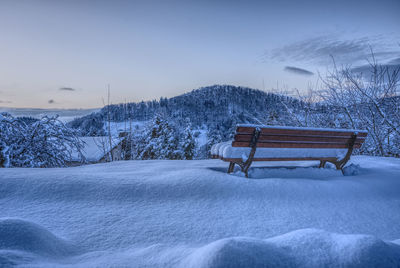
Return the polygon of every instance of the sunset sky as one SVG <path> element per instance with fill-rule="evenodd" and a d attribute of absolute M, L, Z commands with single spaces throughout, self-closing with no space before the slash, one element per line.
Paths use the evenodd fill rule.
<path fill-rule="evenodd" d="M 36 1 L 0 0 L 0 107 L 79 108 L 101 107 L 107 94 L 107 84 L 111 85 L 111 99 L 113 103 L 156 99 L 178 95 L 199 87 L 217 84 L 229 84 L 262 89 L 269 91 L 277 88 L 305 90 L 309 83 L 316 83 L 319 73 L 323 74 L 331 65 L 331 55 L 341 64 L 363 67 L 372 48 L 378 59 L 383 64 L 400 65 L 400 0 L 362 1 L 192 1 Z"/>

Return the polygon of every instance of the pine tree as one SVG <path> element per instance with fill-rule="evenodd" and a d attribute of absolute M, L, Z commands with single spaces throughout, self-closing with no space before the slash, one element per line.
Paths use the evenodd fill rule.
<path fill-rule="evenodd" d="M 208 156 L 209 156 L 211 148 L 213 145 L 218 143 L 222 141 L 222 137 L 221 136 L 217 130 L 218 129 L 209 129 L 207 133 L 207 152 Z"/>
<path fill-rule="evenodd" d="M 142 148 L 138 148 L 139 150 L 139 158 L 144 160 L 149 159 L 157 159 L 157 155 L 159 154 L 157 151 L 157 140 L 159 139 L 162 126 L 161 118 L 157 116 L 153 121 L 150 126 L 147 127 L 147 130 L 144 135 L 142 140 L 140 142 L 139 140 L 139 145 L 143 145 L 143 147 Z"/>
<path fill-rule="evenodd" d="M 182 159 L 188 160 L 192 160 L 193 159 L 195 155 L 196 145 L 196 141 L 194 137 L 191 124 L 189 120 L 187 120 L 187 125 L 184 131 L 183 138 L 181 141 L 180 145 L 182 153 Z"/>
<path fill-rule="evenodd" d="M 143 140 L 140 142 L 144 144 L 144 147 L 139 149 L 139 159 L 181 159 L 178 148 L 179 142 L 176 135 L 175 130 L 165 119 L 158 115 L 154 119 L 152 123 L 148 126 L 148 130 L 145 132 Z"/>

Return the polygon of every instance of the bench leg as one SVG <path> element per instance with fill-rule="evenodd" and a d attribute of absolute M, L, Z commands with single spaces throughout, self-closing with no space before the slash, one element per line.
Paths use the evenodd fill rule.
<path fill-rule="evenodd" d="M 335 165 L 335 166 L 337 170 L 341 170 L 343 174 L 343 169 L 346 164 L 347 163 L 349 159 L 344 159 L 340 161 L 328 161 L 330 162 Z"/>
<path fill-rule="evenodd" d="M 245 173 L 245 177 L 248 178 L 248 170 L 250 167 L 251 163 L 250 163 L 244 167 L 242 171 Z"/>
<path fill-rule="evenodd" d="M 340 162 L 336 162 L 334 163 L 337 170 L 341 170 L 342 169 L 341 164 Z"/>
<path fill-rule="evenodd" d="M 232 172 L 233 172 L 235 163 L 234 162 L 230 162 L 228 170 L 227 174 L 228 172 L 228 174 Z"/>
<path fill-rule="evenodd" d="M 247 161 L 245 162 L 230 162 L 227 173 L 232 173 L 234 170 L 235 164 L 239 164 L 238 165 L 243 173 L 244 173 L 246 178 L 248 178 L 248 171 L 252 163 L 252 161 Z"/>
<path fill-rule="evenodd" d="M 327 161 L 323 160 L 321 160 L 320 163 L 319 168 L 324 168 Z"/>
<path fill-rule="evenodd" d="M 242 171 L 245 175 L 246 178 L 248 178 L 248 171 L 252 163 L 252 160 L 248 159 L 246 162 L 242 163 L 241 164 L 240 166 Z"/>
<path fill-rule="evenodd" d="M 331 162 L 336 166 L 337 171 L 338 170 L 341 170 L 343 174 L 343 169 L 344 167 L 350 159 L 353 149 L 353 147 L 357 137 L 357 135 L 355 132 L 352 136 L 350 141 L 348 145 L 348 150 L 345 156 L 342 160 L 338 161 Z"/>

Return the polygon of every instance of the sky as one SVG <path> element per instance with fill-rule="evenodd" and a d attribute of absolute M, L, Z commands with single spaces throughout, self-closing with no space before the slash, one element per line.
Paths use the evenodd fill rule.
<path fill-rule="evenodd" d="M 363 69 L 372 49 L 381 64 L 400 65 L 400 0 L 358 1 L 345 0 L 329 1 L 210 1 L 150 1 L 85 1 L 0 0 L 0 107 L 69 108 L 90 108 L 101 107 L 107 100 L 107 88 L 110 84 L 112 103 L 148 100 L 176 96 L 200 87 L 218 84 L 227 84 L 250 87 L 267 91 L 290 91 L 295 88 L 303 92 L 318 81 L 318 77 L 332 67 L 332 56 L 338 64 Z"/>

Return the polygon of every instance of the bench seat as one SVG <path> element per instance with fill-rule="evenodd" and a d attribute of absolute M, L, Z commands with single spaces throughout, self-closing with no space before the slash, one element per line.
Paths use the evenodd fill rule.
<path fill-rule="evenodd" d="M 349 149 L 333 148 L 257 148 L 257 149 L 254 155 L 253 161 L 263 161 L 257 159 L 279 158 L 283 159 L 304 158 L 314 158 L 318 159 L 323 158 L 334 158 L 340 160 L 344 158 L 348 150 Z M 251 148 L 247 147 L 232 147 L 232 141 L 228 142 L 216 143 L 212 149 L 213 158 L 226 159 L 238 159 L 246 161 L 250 157 Z"/>
<path fill-rule="evenodd" d="M 350 158 L 353 149 L 360 148 L 366 139 L 368 133 L 363 130 L 294 127 L 280 126 L 248 125 L 238 125 L 235 132 L 234 140 L 213 145 L 211 149 L 211 157 L 220 159 L 224 161 L 230 162 L 228 173 L 232 172 L 237 163 L 248 178 L 248 169 L 253 161 L 285 161 L 308 160 L 320 160 L 320 167 L 324 167 L 327 161 L 334 164 L 336 168 L 342 170 L 344 166 Z"/>

